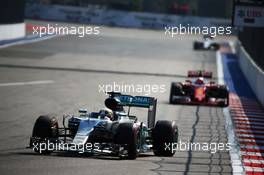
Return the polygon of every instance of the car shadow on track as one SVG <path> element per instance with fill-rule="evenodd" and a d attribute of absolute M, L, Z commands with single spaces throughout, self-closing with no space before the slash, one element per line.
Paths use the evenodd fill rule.
<path fill-rule="evenodd" d="M 129 159 L 117 157 L 118 156 L 114 156 L 98 155 L 93 155 L 86 153 L 67 152 L 57 152 L 45 155 L 36 153 L 34 152 L 16 152 L 12 153 L 9 153 L 15 155 L 32 156 L 49 157 L 56 157 L 73 158 L 93 159 L 108 160 L 114 160 L 118 161 L 123 160 L 129 160 Z M 154 157 L 154 155 L 150 154 L 140 154 L 137 159 L 138 159 L 146 157 Z"/>

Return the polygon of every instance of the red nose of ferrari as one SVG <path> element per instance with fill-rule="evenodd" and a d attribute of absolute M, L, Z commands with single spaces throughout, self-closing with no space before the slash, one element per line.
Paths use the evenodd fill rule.
<path fill-rule="evenodd" d="M 203 101 L 205 97 L 205 91 L 204 87 L 199 87 L 195 89 L 195 99 L 197 99 L 199 101 Z"/>

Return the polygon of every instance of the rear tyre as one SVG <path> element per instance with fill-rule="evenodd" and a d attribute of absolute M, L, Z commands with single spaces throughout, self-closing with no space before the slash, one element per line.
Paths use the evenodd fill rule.
<path fill-rule="evenodd" d="M 216 51 L 220 49 L 220 45 L 215 43 L 216 44 L 212 44 L 211 47 L 212 50 Z"/>
<path fill-rule="evenodd" d="M 173 96 L 178 96 L 182 95 L 182 85 L 179 83 L 174 82 L 172 83 L 171 84 L 170 95 L 170 99 L 169 100 L 170 104 L 175 104 L 175 101 L 173 100 Z"/>
<path fill-rule="evenodd" d="M 195 41 L 193 44 L 193 49 L 195 50 L 199 50 L 203 49 L 203 43 L 201 42 Z"/>
<path fill-rule="evenodd" d="M 193 50 L 198 50 L 200 45 L 200 43 L 196 41 L 193 43 Z"/>
<path fill-rule="evenodd" d="M 175 121 L 171 121 L 161 120 L 162 121 L 157 121 L 157 122 L 153 130 L 153 151 L 156 156 L 172 156 L 175 154 L 176 150 L 172 150 L 172 146 L 173 144 L 178 142 L 178 129 Z M 167 148 L 166 145 L 169 145 L 170 143 L 170 149 Z"/>
<path fill-rule="evenodd" d="M 133 123 L 120 123 L 117 129 L 116 137 L 116 143 L 119 144 L 125 145 L 127 146 L 128 158 L 129 159 L 133 160 L 137 158 L 138 157 L 138 153 L 137 146 L 138 140 L 137 133 L 138 135 L 137 128 L 136 130 L 133 126 Z"/>
<path fill-rule="evenodd" d="M 32 138 L 36 138 L 40 139 L 40 143 L 37 144 L 44 143 L 48 140 L 54 140 L 58 138 L 58 123 L 57 118 L 46 115 L 44 116 L 39 116 L 35 123 L 32 134 Z M 40 147 L 33 147 L 34 151 L 43 154 L 48 154 L 52 152 L 47 148 L 45 149 L 40 152 Z M 34 143 L 31 143 L 31 147 L 32 145 Z M 47 147 L 47 145 L 45 146 Z"/>

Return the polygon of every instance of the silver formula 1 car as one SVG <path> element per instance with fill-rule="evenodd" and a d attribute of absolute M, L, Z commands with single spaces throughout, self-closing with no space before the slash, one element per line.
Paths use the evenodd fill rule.
<path fill-rule="evenodd" d="M 118 156 L 124 158 L 134 159 L 137 158 L 138 154 L 153 151 L 156 156 L 173 156 L 175 152 L 170 146 L 178 142 L 178 130 L 175 121 L 170 121 L 162 120 L 155 122 L 157 99 L 152 97 L 123 95 L 122 93 L 111 92 L 105 102 L 105 104 L 108 110 L 102 110 L 99 112 L 88 112 L 84 109 L 79 110 L 80 115 L 63 115 L 63 127 L 60 127 L 56 118 L 51 116 L 43 115 L 38 118 L 35 123 L 29 147 L 33 149 L 36 152 L 44 154 L 59 151 L 72 151 L 91 154 L 94 155 L 105 155 Z M 148 110 L 148 120 L 147 125 L 139 121 L 137 117 L 130 114 L 130 111 L 132 107 L 147 108 Z M 123 108 L 128 108 L 126 112 Z"/>

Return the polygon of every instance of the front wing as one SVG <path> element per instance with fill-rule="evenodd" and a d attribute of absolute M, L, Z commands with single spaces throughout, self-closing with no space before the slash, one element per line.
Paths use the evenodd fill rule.
<path fill-rule="evenodd" d="M 191 99 L 189 96 L 172 96 L 172 100 L 173 104 L 177 104 L 190 105 L 194 105 L 211 106 L 220 106 L 227 101 L 225 100 L 227 99 L 217 98 L 210 98 L 207 100 L 203 99 L 205 100 L 199 101 Z"/>

